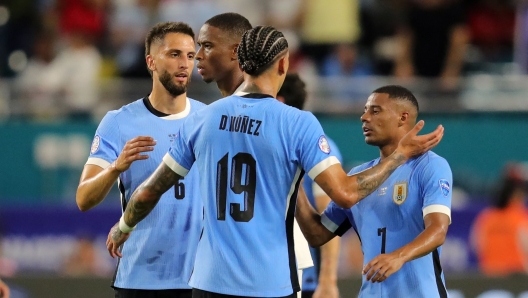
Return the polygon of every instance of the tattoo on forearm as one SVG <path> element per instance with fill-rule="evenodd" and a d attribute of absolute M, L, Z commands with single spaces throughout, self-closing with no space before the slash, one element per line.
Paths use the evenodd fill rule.
<path fill-rule="evenodd" d="M 172 171 L 168 166 L 162 163 L 151 176 L 135 190 L 128 204 L 124 214 L 124 218 L 126 223 L 131 226 L 135 226 L 139 222 L 146 217 L 155 206 L 163 194 L 175 184 L 181 176 Z"/>
<path fill-rule="evenodd" d="M 370 169 L 366 171 L 362 172 L 357 175 L 358 191 L 358 199 L 362 199 L 369 195 L 383 183 L 398 167 L 406 161 L 406 157 L 401 154 L 395 153 L 387 158 L 386 160 L 377 166 Z"/>

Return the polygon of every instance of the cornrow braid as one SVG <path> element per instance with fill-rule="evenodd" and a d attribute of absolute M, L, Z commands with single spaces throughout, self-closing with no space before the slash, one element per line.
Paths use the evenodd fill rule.
<path fill-rule="evenodd" d="M 250 75 L 257 76 L 269 68 L 278 55 L 287 49 L 288 49 L 288 43 L 284 36 L 281 32 L 270 26 L 258 26 L 245 32 L 237 51 L 238 59 L 240 65 L 243 71 Z"/>

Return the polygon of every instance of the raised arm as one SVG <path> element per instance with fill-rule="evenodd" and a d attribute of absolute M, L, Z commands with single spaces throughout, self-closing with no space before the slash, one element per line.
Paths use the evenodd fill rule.
<path fill-rule="evenodd" d="M 133 193 L 128 203 L 125 211 L 119 222 L 114 225 L 109 234 L 107 241 L 107 247 L 112 257 L 123 257 L 118 249 L 128 238 L 131 232 L 140 221 L 146 217 L 155 206 L 163 194 L 173 186 L 182 176 L 177 174 L 163 161 L 151 176 L 140 185 Z"/>
<path fill-rule="evenodd" d="M 435 131 L 428 134 L 418 136 L 417 134 L 424 126 L 424 121 L 419 121 L 412 130 L 401 139 L 397 148 L 394 153 L 384 159 L 377 165 L 364 171 L 348 177 L 339 164 L 335 164 L 329 167 L 318 175 L 314 180 L 338 206 L 348 209 L 367 196 L 380 186 L 399 166 L 406 162 L 409 158 L 423 154 L 438 144 L 442 138 L 444 129 L 440 124 Z"/>
<path fill-rule="evenodd" d="M 140 136 L 130 140 L 126 143 L 117 159 L 109 165 L 86 164 L 82 173 L 76 195 L 76 203 L 81 211 L 86 211 L 94 207 L 104 200 L 121 173 L 127 170 L 134 161 L 147 159 L 149 155 L 142 155 L 142 153 L 152 151 L 153 147 L 156 143 L 153 138 L 146 136 Z"/>

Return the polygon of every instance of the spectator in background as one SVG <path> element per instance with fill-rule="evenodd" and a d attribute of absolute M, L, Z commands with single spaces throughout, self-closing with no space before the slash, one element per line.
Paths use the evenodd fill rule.
<path fill-rule="evenodd" d="M 356 45 L 352 44 L 341 44 L 336 46 L 335 46 L 333 51 L 324 61 L 321 72 L 321 75 L 328 77 L 336 76 L 343 77 L 350 77 L 367 76 L 372 74 L 372 72 L 369 64 L 359 59 Z"/>
<path fill-rule="evenodd" d="M 337 44 L 352 44 L 356 42 L 360 36 L 359 15 L 359 0 L 334 0 L 330 6 L 326 0 L 303 0 L 301 3 L 299 13 L 301 41 L 301 49 L 303 53 L 314 61 L 319 71 L 321 71 L 324 60 Z"/>
<path fill-rule="evenodd" d="M 478 4 L 469 11 L 469 26 L 472 43 L 478 47 L 483 55 L 486 61 L 495 62 L 503 62 L 512 60 L 513 46 L 513 40 L 515 24 L 515 12 L 513 4 L 509 1 L 505 0 L 480 0 Z"/>
<path fill-rule="evenodd" d="M 449 89 L 454 88 L 462 70 L 464 57 L 469 37 L 463 11 L 457 0 L 411 0 L 406 23 L 400 29 L 398 34 L 399 46 L 399 54 L 395 62 L 395 76 L 402 78 L 409 78 L 414 76 L 434 78 L 441 78 L 444 86 Z"/>
<path fill-rule="evenodd" d="M 44 119 L 56 116 L 57 111 L 55 100 L 56 96 L 50 86 L 46 85 L 42 79 L 46 77 L 49 72 L 50 66 L 55 57 L 54 46 L 56 40 L 54 34 L 46 32 L 41 34 L 37 37 L 33 47 L 33 54 L 24 70 L 20 72 L 16 80 L 16 89 L 20 95 L 20 99 L 14 112 L 18 114 L 27 114 L 37 118 Z"/>
<path fill-rule="evenodd" d="M 1 280 L 0 281 L 0 298 L 9 298 L 10 296 L 10 291 L 8 286 Z"/>
<path fill-rule="evenodd" d="M 77 241 L 76 246 L 69 257 L 65 262 L 61 270 L 61 274 L 74 277 L 89 276 L 108 276 L 112 270 L 104 261 L 98 253 L 92 238 L 87 236 L 80 236 Z"/>
<path fill-rule="evenodd" d="M 524 273 L 528 272 L 528 210 L 525 205 L 525 199 L 527 192 L 527 187 L 519 169 L 511 167 L 501 182 L 500 188 L 496 197 L 495 206 L 484 210 L 477 218 L 472 229 L 472 241 L 477 254 L 480 268 L 484 274 L 492 276 L 498 276 L 507 275 L 515 273 Z"/>
<path fill-rule="evenodd" d="M 518 4 L 516 24 L 515 49 L 515 60 L 519 65 L 521 69 L 521 73 L 528 74 L 528 0 L 521 0 Z"/>
<path fill-rule="evenodd" d="M 65 36 L 81 32 L 97 41 L 101 38 L 105 30 L 106 24 L 106 9 L 109 4 L 109 0 L 56 0 L 56 12 L 58 15 L 58 26 L 61 34 Z"/>

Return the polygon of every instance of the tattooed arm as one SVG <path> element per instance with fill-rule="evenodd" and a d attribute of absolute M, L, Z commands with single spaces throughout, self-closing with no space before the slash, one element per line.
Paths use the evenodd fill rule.
<path fill-rule="evenodd" d="M 314 180 L 337 205 L 343 208 L 349 208 L 371 193 L 381 185 L 394 171 L 398 167 L 404 163 L 410 158 L 424 153 L 438 144 L 442 138 L 443 134 L 443 127 L 439 125 L 436 130 L 428 134 L 418 136 L 417 133 L 423 128 L 424 122 L 420 120 L 414 128 L 410 131 L 401 139 L 397 148 L 391 155 L 385 158 L 377 165 L 364 171 L 348 177 L 339 164 L 332 165 L 318 175 Z"/>
<path fill-rule="evenodd" d="M 154 173 L 135 190 L 127 205 L 126 209 L 121 220 L 127 227 L 133 227 L 147 216 L 157 203 L 163 194 L 173 186 L 182 177 L 169 168 L 163 161 L 158 167 Z M 131 233 L 124 233 L 120 227 L 120 223 L 116 223 L 109 233 L 107 241 L 107 247 L 109 252 L 112 257 L 123 257 L 118 249 L 128 238 Z"/>

